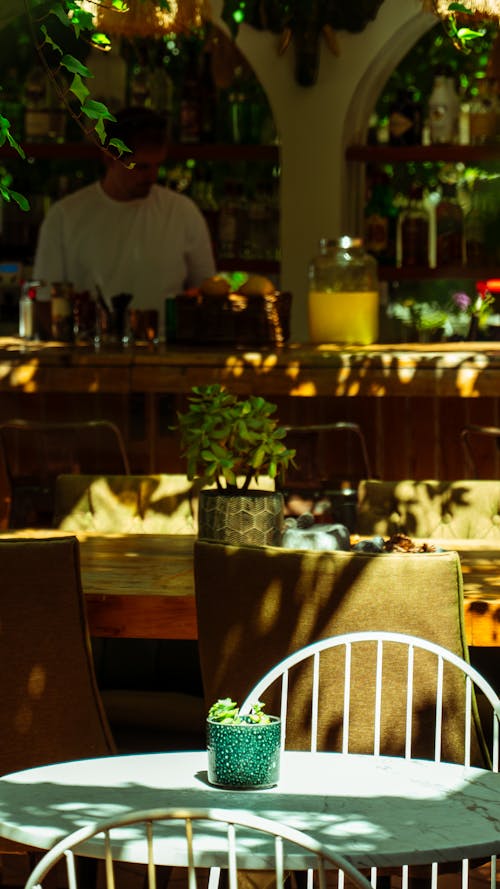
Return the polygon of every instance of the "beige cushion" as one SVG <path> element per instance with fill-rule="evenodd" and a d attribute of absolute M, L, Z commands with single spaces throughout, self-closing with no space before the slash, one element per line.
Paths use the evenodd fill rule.
<path fill-rule="evenodd" d="M 358 496 L 358 512 L 357 529 L 361 535 L 379 534 L 387 536 L 401 530 L 413 537 L 450 539 L 476 538 L 491 539 L 500 538 L 500 482 L 485 480 L 469 480 L 446 482 L 432 480 L 416 481 L 412 480 L 390 481 L 370 480 L 360 481 Z"/>
<path fill-rule="evenodd" d="M 200 483 L 189 481 L 184 474 L 161 474 L 157 475 L 120 475 L 108 476 L 62 475 L 57 478 L 56 489 L 55 524 L 59 529 L 75 531 L 83 530 L 105 533 L 196 533 L 196 503 Z"/>

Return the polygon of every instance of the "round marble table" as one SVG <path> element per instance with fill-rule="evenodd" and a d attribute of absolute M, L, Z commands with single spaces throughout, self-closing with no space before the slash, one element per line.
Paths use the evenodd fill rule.
<path fill-rule="evenodd" d="M 303 830 L 360 866 L 389 866 L 454 861 L 464 858 L 479 858 L 500 852 L 500 774 L 479 769 L 386 757 L 286 752 L 282 757 L 281 776 L 277 787 L 260 791 L 223 790 L 208 785 L 206 752 L 120 756 L 63 763 L 11 774 L 0 779 L 0 835 L 46 850 L 61 837 L 86 824 L 135 809 L 174 807 L 208 808 L 248 811 Z M 163 826 L 157 836 L 156 863 L 186 866 L 182 829 L 162 835 Z M 113 852 L 116 860 L 144 861 L 143 841 L 129 827 Z M 218 830 L 210 828 L 198 840 L 199 864 L 206 867 L 220 864 Z M 239 859 L 239 867 L 264 868 L 269 866 L 264 839 L 261 847 L 249 849 L 248 860 Z M 98 857 L 102 850 L 99 840 L 87 852 Z M 311 862 L 292 860 L 287 866 L 299 869 Z"/>

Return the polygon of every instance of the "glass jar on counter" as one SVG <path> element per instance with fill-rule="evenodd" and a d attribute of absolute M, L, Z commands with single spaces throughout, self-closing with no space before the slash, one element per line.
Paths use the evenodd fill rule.
<path fill-rule="evenodd" d="M 74 337 L 73 314 L 73 285 L 69 282 L 54 282 L 51 286 L 51 335 L 54 340 L 64 342 L 72 342 Z"/>
<path fill-rule="evenodd" d="M 379 292 L 376 260 L 364 250 L 362 239 L 343 236 L 336 240 L 320 239 L 320 254 L 312 260 L 309 269 L 309 291 L 308 300 L 310 341 L 314 343 L 357 344 L 366 345 L 376 342 L 378 338 L 379 306 Z"/>

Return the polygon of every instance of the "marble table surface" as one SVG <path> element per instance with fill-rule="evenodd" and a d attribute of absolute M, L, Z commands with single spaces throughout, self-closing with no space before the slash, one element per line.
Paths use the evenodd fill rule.
<path fill-rule="evenodd" d="M 251 791 L 219 789 L 208 784 L 206 751 L 108 757 L 53 765 L 7 775 L 0 779 L 0 835 L 45 849 L 76 828 L 135 809 L 175 807 L 210 808 L 251 812 L 303 830 L 360 866 L 389 866 L 451 861 L 500 853 L 500 774 L 474 768 L 395 758 L 324 753 L 318 754 L 286 752 L 282 755 L 280 780 L 275 788 Z M 186 866 L 182 830 L 174 832 L 157 835 L 156 863 Z M 200 866 L 220 865 L 220 835 L 213 828 L 197 838 Z M 130 827 L 113 853 L 118 860 L 144 861 L 144 842 Z M 249 849 L 247 862 L 240 860 L 239 867 L 268 868 L 270 850 L 263 838 L 261 847 Z M 86 852 L 100 857 L 102 845 L 99 839 Z M 294 859 L 287 864 L 299 870 L 312 862 Z"/>

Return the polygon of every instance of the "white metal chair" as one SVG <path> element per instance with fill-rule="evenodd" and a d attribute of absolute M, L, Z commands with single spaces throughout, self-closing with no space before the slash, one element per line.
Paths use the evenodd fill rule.
<path fill-rule="evenodd" d="M 337 869 L 343 881 L 344 874 L 357 889 L 370 889 L 370 883 L 354 866 L 340 855 L 331 851 L 301 831 L 284 826 L 271 820 L 238 812 L 234 813 L 215 809 L 155 809 L 131 812 L 86 826 L 68 835 L 47 852 L 32 871 L 25 885 L 25 889 L 38 889 L 54 866 L 65 857 L 69 889 L 77 889 L 77 871 L 75 865 L 75 856 L 96 856 L 105 860 L 105 884 L 108 889 L 115 889 L 114 864 L 117 860 L 132 860 L 147 864 L 147 884 L 150 889 L 156 889 L 156 865 L 170 863 L 161 860 L 161 842 L 168 832 L 176 828 L 174 822 L 181 822 L 183 829 L 176 837 L 176 856 L 188 870 L 188 889 L 197 889 L 197 868 L 202 867 L 206 870 L 207 847 L 218 855 L 221 866 L 228 870 L 229 889 L 237 889 L 237 871 L 259 862 L 261 867 L 274 868 L 276 889 L 283 888 L 287 869 L 312 866 L 319 876 L 319 889 L 326 889 L 326 869 Z M 203 836 L 209 838 L 204 850 Z"/>
<path fill-rule="evenodd" d="M 492 771 L 499 771 L 499 743 L 500 699 L 485 678 L 466 661 L 439 645 L 411 635 L 378 631 L 350 633 L 322 639 L 291 654 L 266 673 L 250 692 L 240 708 L 243 713 L 248 712 L 256 701 L 265 700 L 270 690 L 275 687 L 274 706 L 268 712 L 280 713 L 282 721 L 282 747 L 286 748 L 286 734 L 292 711 L 303 721 L 310 718 L 310 751 L 316 751 L 322 700 L 328 708 L 332 694 L 342 702 L 342 754 L 350 753 L 350 737 L 354 722 L 363 719 L 369 726 L 364 739 L 372 738 L 371 754 L 381 756 L 384 732 L 397 731 L 396 723 L 402 720 L 405 734 L 404 757 L 410 759 L 422 756 L 413 749 L 419 746 L 424 700 L 418 693 L 420 683 L 425 683 L 425 706 L 434 716 L 433 755 L 424 757 L 440 762 L 445 741 L 448 709 L 459 709 L 463 728 L 462 738 L 457 740 L 455 758 L 468 768 L 473 763 L 474 733 L 479 730 L 475 691 L 479 692 L 486 703 L 491 721 L 491 735 L 487 753 Z M 453 698 L 447 697 L 446 684 L 456 678 L 457 671 L 463 681 L 455 687 Z M 462 861 L 462 887 L 467 886 L 469 862 Z M 491 857 L 491 886 L 495 886 L 497 857 Z M 431 886 L 437 887 L 438 867 L 434 862 L 431 871 Z M 402 868 L 402 888 L 406 889 L 409 880 L 408 865 Z M 369 692 L 371 707 L 363 695 L 360 709 L 360 684 Z M 431 731 L 427 712 L 424 723 L 425 732 Z M 400 686 L 398 696 L 394 694 L 395 686 Z M 376 879 L 376 872 L 372 871 L 372 884 Z M 389 713 L 384 705 L 389 698 Z M 460 748 L 464 754 L 458 760 Z"/>

